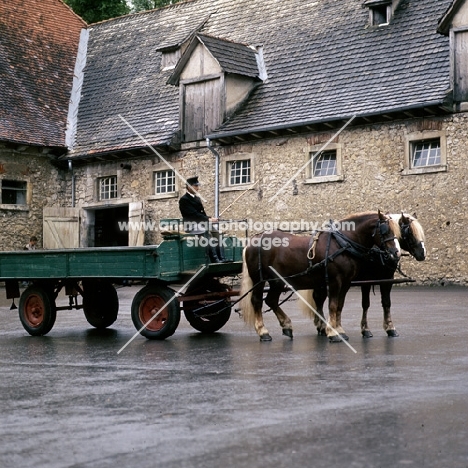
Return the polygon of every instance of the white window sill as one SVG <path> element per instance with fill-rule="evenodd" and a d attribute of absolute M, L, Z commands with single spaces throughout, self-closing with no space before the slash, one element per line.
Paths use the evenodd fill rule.
<path fill-rule="evenodd" d="M 19 211 L 29 211 L 29 205 L 17 204 L 0 204 L 0 210 Z"/>
<path fill-rule="evenodd" d="M 306 179 L 304 183 L 307 184 L 316 184 L 332 182 L 340 182 L 344 180 L 344 176 L 342 175 L 332 175 L 334 176 L 329 176 L 317 177 Z"/>
<path fill-rule="evenodd" d="M 177 198 L 179 196 L 179 192 L 170 192 L 172 193 L 159 194 L 151 195 L 147 197 L 147 200 L 150 201 L 165 199 Z"/>
<path fill-rule="evenodd" d="M 245 191 L 250 190 L 254 188 L 255 184 L 244 184 L 240 185 L 235 185 L 222 187 L 220 188 L 220 192 L 242 191 Z"/>
<path fill-rule="evenodd" d="M 402 171 L 401 175 L 405 176 L 408 175 L 416 175 L 432 173 L 445 172 L 447 172 L 447 165 L 439 165 L 437 166 L 429 166 L 414 168 L 407 168 Z"/>

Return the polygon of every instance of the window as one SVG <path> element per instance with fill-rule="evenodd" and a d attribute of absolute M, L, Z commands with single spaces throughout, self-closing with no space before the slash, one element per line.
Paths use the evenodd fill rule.
<path fill-rule="evenodd" d="M 435 139 L 427 141 L 418 142 L 412 143 L 412 155 L 411 166 L 412 168 L 429 166 L 440 165 L 441 160 L 441 156 L 440 139 Z"/>
<path fill-rule="evenodd" d="M 167 51 L 163 51 L 162 53 L 161 66 L 163 71 L 168 70 L 174 69 L 177 63 L 181 56 L 181 50 L 179 47 L 179 49 Z"/>
<path fill-rule="evenodd" d="M 336 149 L 331 151 L 326 151 L 316 156 L 312 162 L 313 166 L 313 177 L 332 176 L 337 174 L 337 168 Z"/>
<path fill-rule="evenodd" d="M 447 171 L 446 158 L 446 139 L 444 131 L 423 131 L 409 134 L 406 136 L 405 159 L 405 166 L 401 175 L 421 174 L 426 173 Z"/>
<path fill-rule="evenodd" d="M 107 177 L 99 178 L 99 200 L 106 200 L 113 199 L 117 198 L 117 176 L 111 176 Z"/>
<path fill-rule="evenodd" d="M 369 8 L 369 22 L 371 26 L 380 26 L 387 25 L 390 21 L 392 13 L 392 0 L 368 0 L 363 4 Z"/>
<path fill-rule="evenodd" d="M 335 143 L 331 143 L 322 152 L 323 144 L 314 145 L 307 150 L 307 160 L 308 164 L 306 168 L 306 183 L 319 183 L 340 181 L 344 180 L 342 168 L 341 148 L 341 144 Z"/>
<path fill-rule="evenodd" d="M 10 180 L 3 179 L 1 182 L 1 197 L 0 204 L 19 205 L 27 205 L 27 182 L 24 181 Z"/>
<path fill-rule="evenodd" d="M 155 194 L 158 195 L 173 193 L 176 191 L 175 178 L 175 174 L 173 170 L 165 170 L 159 171 L 154 173 L 155 178 L 154 182 L 155 188 Z"/>
<path fill-rule="evenodd" d="M 220 166 L 220 179 L 221 185 L 220 192 L 241 191 L 249 190 L 255 186 L 255 163 L 256 157 L 255 153 L 236 152 L 232 154 L 223 156 Z"/>
<path fill-rule="evenodd" d="M 389 8 L 385 5 L 382 5 L 378 6 L 372 7 L 370 12 L 371 18 L 371 25 L 374 26 L 386 25 L 389 22 L 388 13 Z"/>
<path fill-rule="evenodd" d="M 250 158 L 246 160 L 234 161 L 228 163 L 229 169 L 229 185 L 234 185 L 247 184 L 251 182 L 251 163 Z"/>

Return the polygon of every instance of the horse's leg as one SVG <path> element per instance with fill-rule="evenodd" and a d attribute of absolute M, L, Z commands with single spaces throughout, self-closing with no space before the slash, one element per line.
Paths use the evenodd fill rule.
<path fill-rule="evenodd" d="M 338 342 L 349 339 L 341 325 L 341 313 L 344 306 L 345 297 L 349 287 L 345 287 L 336 285 L 332 288 L 330 285 L 329 308 L 329 320 L 327 326 L 327 336 L 331 342 Z"/>
<path fill-rule="evenodd" d="M 361 333 L 364 338 L 368 338 L 373 337 L 373 335 L 368 326 L 367 317 L 368 310 L 370 306 L 370 297 L 371 285 L 362 285 L 361 288 L 362 301 L 361 301 L 363 312 L 362 311 L 361 328 Z"/>
<path fill-rule="evenodd" d="M 382 304 L 384 317 L 383 318 L 383 327 L 389 337 L 398 337 L 399 335 L 395 328 L 392 321 L 391 312 L 391 302 L 390 295 L 392 287 L 392 284 L 381 284 L 380 287 Z"/>
<path fill-rule="evenodd" d="M 263 291 L 265 283 L 262 283 L 253 289 L 251 300 L 252 306 L 254 310 L 254 314 L 255 318 L 254 325 L 256 331 L 259 336 L 261 341 L 271 341 L 272 339 L 268 331 L 264 325 L 262 310 L 263 298 Z"/>
<path fill-rule="evenodd" d="M 276 287 L 270 283 L 270 288 L 265 300 L 266 305 L 272 309 L 276 316 L 282 328 L 283 335 L 293 338 L 293 334 L 292 323 L 290 319 L 281 308 L 279 305 L 279 299 L 281 294 L 283 290 L 283 287 Z"/>
<path fill-rule="evenodd" d="M 318 288 L 313 291 L 313 296 L 316 306 L 316 310 L 319 315 L 315 314 L 314 320 L 314 324 L 316 327 L 318 334 L 322 336 L 326 336 L 326 321 L 321 320 L 320 316 L 325 318 L 324 313 L 323 305 L 326 299 L 327 295 L 325 288 Z"/>

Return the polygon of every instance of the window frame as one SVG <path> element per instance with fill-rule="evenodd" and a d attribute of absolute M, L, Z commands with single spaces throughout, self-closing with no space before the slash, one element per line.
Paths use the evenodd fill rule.
<path fill-rule="evenodd" d="M 371 27 L 377 27 L 386 26 L 389 24 L 391 17 L 391 5 L 377 5 L 370 8 L 370 15 L 369 19 Z M 376 22 L 377 17 L 382 17 L 383 9 L 385 9 L 385 22 Z"/>
<path fill-rule="evenodd" d="M 252 153 L 236 153 L 225 157 L 222 157 L 220 174 L 221 186 L 220 191 L 223 192 L 241 190 L 248 190 L 254 187 L 255 175 L 255 164 L 256 156 Z M 230 182 L 231 176 L 230 165 L 235 162 L 242 161 L 250 160 L 250 183 L 232 184 Z"/>
<path fill-rule="evenodd" d="M 447 172 L 446 141 L 446 135 L 445 131 L 424 131 L 420 132 L 408 133 L 405 138 L 404 168 L 401 175 L 413 175 L 430 173 L 443 172 Z M 439 138 L 440 146 L 440 164 L 434 165 L 413 167 L 412 163 L 415 145 L 429 141 L 437 140 Z"/>
<path fill-rule="evenodd" d="M 177 190 L 177 178 L 176 174 L 174 170 L 169 168 L 161 169 L 152 171 L 152 186 L 153 188 L 151 197 L 158 198 L 170 198 L 174 197 L 178 195 Z M 157 185 L 157 178 L 158 174 L 162 174 L 163 173 L 172 173 L 173 182 L 173 186 L 174 190 L 169 192 L 162 192 L 158 193 L 157 190 L 158 186 Z"/>
<path fill-rule="evenodd" d="M 392 0 L 366 0 L 365 4 L 369 9 L 369 23 L 370 27 L 376 28 L 389 25 L 392 17 Z M 385 17 L 385 22 L 378 22 L 375 20 L 379 17 Z"/>
<path fill-rule="evenodd" d="M 119 178 L 117 174 L 110 174 L 112 175 L 100 176 L 98 177 L 96 183 L 97 181 L 97 201 L 102 202 L 109 202 L 113 200 L 119 199 Z M 102 198 L 102 188 L 101 183 L 106 179 L 115 179 L 115 196 L 113 197 Z"/>
<path fill-rule="evenodd" d="M 251 176 L 252 171 L 251 168 L 251 159 L 236 159 L 236 160 L 225 163 L 229 166 L 226 169 L 227 181 L 227 185 L 231 187 L 236 187 L 242 185 L 247 185 L 252 183 Z M 233 182 L 233 178 L 242 180 L 239 183 Z M 249 180 L 246 182 L 242 182 L 243 177 L 248 177 Z M 240 168 L 234 168 L 233 166 L 238 163 L 240 163 Z M 248 169 L 248 174 L 244 174 L 244 169 Z M 248 163 L 248 168 L 245 166 L 244 168 L 244 163 Z M 236 172 L 233 175 L 233 171 L 237 171 Z"/>
<path fill-rule="evenodd" d="M 306 177 L 305 184 L 313 184 L 333 182 L 340 182 L 344 180 L 342 161 L 342 144 L 336 143 L 331 143 L 324 149 L 322 153 L 329 153 L 334 151 L 336 155 L 336 175 L 318 176 L 314 176 L 314 164 L 312 159 L 322 148 L 324 144 L 315 145 L 308 148 L 306 152 L 306 162 L 308 162 L 306 169 Z"/>
<path fill-rule="evenodd" d="M 31 200 L 32 192 L 31 184 L 29 178 L 3 177 L 5 178 L 0 178 L 0 210 L 21 211 L 28 211 Z M 25 202 L 20 204 L 16 203 L 17 204 L 9 203 L 4 203 L 2 198 L 3 186 L 5 181 L 25 184 L 24 192 L 24 196 Z"/>

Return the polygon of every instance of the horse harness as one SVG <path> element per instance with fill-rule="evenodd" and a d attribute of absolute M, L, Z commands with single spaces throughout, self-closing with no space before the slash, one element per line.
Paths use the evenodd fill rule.
<path fill-rule="evenodd" d="M 329 262 L 334 260 L 338 256 L 346 252 L 355 257 L 361 259 L 366 259 L 370 262 L 379 261 L 383 266 L 394 269 L 396 266 L 394 261 L 389 254 L 385 247 L 385 243 L 396 238 L 395 236 L 391 236 L 390 228 L 387 221 L 381 221 L 379 218 L 374 231 L 373 238 L 378 230 L 380 237 L 380 246 L 375 245 L 370 248 L 365 247 L 358 243 L 350 239 L 340 231 L 336 229 L 333 221 L 330 222 L 331 229 L 313 231 L 311 237 L 307 257 L 309 265 L 305 273 L 300 274 L 309 274 L 318 267 L 325 267 L 326 275 L 326 281 L 328 282 L 327 266 Z M 312 262 L 315 257 L 315 251 L 318 240 L 322 233 L 328 233 L 326 250 L 324 259 L 316 264 Z M 329 253 L 331 241 L 332 237 L 337 243 L 340 248 L 332 254 Z"/>
<path fill-rule="evenodd" d="M 360 259 L 367 259 L 370 263 L 379 260 L 384 267 L 395 269 L 398 263 L 393 260 L 385 247 L 385 243 L 396 238 L 395 236 L 388 237 L 391 232 L 387 221 L 383 221 L 379 219 L 376 224 L 373 236 L 379 231 L 380 237 L 380 247 L 375 245 L 370 248 L 365 247 L 358 243 L 350 239 L 340 231 L 335 228 L 335 224 L 331 219 L 330 224 L 330 229 L 324 230 L 317 230 L 312 232 L 309 244 L 309 249 L 307 254 L 308 264 L 308 268 L 303 272 L 288 276 L 285 278 L 292 278 L 311 274 L 314 270 L 325 267 L 325 279 L 327 286 L 329 282 L 328 277 L 328 263 L 333 261 L 337 257 L 346 252 Z M 319 238 L 322 233 L 328 233 L 326 252 L 323 260 L 315 264 L 311 261 L 315 258 L 315 249 Z M 258 268 L 260 279 L 259 283 L 265 281 L 262 270 L 261 253 L 261 242 L 259 242 L 258 249 Z M 332 237 L 336 241 L 340 248 L 330 255 L 329 251 Z M 264 233 L 261 233 L 262 238 Z"/>

